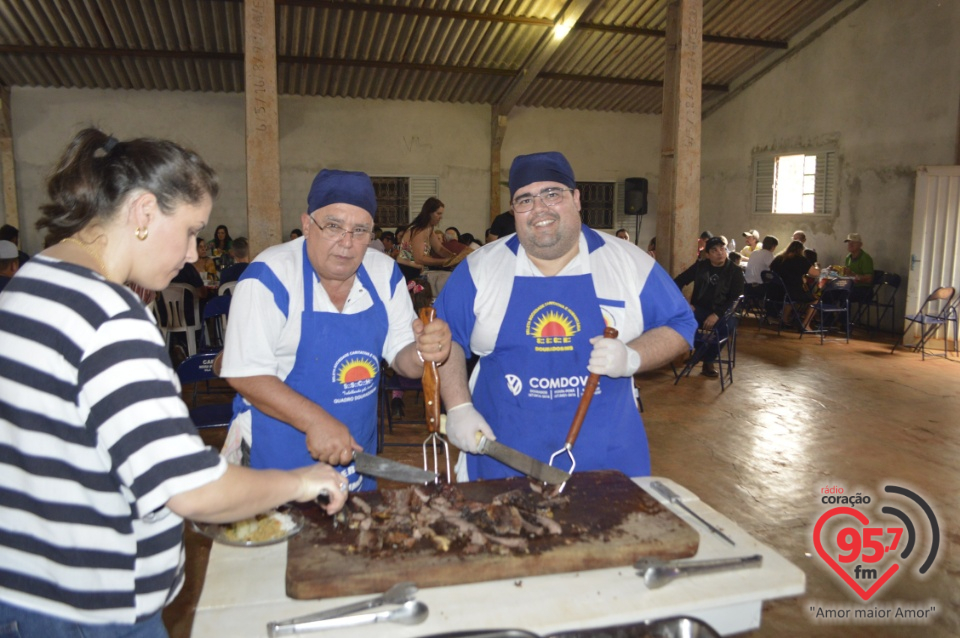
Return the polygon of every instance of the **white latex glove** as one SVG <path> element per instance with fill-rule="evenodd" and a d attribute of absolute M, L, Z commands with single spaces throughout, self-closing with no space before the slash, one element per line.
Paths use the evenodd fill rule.
<path fill-rule="evenodd" d="M 476 454 L 478 450 L 478 433 L 482 433 L 489 440 L 496 440 L 492 430 L 483 417 L 474 407 L 472 403 L 465 403 L 447 410 L 445 426 L 447 437 L 456 447 L 463 451 Z"/>
<path fill-rule="evenodd" d="M 589 341 L 594 346 L 588 364 L 588 371 L 593 374 L 597 374 L 615 378 L 620 377 L 630 377 L 639 369 L 641 361 L 639 353 L 618 339 L 606 338 L 602 336 L 596 336 Z"/>

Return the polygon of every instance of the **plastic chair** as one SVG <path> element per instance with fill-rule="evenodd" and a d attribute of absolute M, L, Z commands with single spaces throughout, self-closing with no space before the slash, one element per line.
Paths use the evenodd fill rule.
<path fill-rule="evenodd" d="M 743 295 L 724 314 L 710 330 L 699 329 L 695 335 L 693 351 L 680 372 L 673 366 L 676 386 L 683 377 L 688 377 L 695 366 L 705 360 L 707 356 L 716 353 L 715 363 L 717 364 L 721 386 L 721 391 L 725 391 L 725 385 L 732 384 L 736 357 L 736 340 L 739 317 L 739 308 L 743 303 Z"/>
<path fill-rule="evenodd" d="M 193 385 L 192 399 L 187 403 L 190 410 L 190 417 L 197 429 L 228 426 L 232 419 L 233 411 L 233 398 L 236 394 L 231 388 L 211 388 L 210 381 L 221 381 L 213 372 L 213 364 L 220 351 L 197 354 L 189 357 L 177 367 L 177 374 L 182 387 L 186 390 L 187 386 Z M 206 402 L 198 403 L 199 396 L 228 396 L 226 401 Z M 199 391 L 202 384 L 204 391 Z"/>
<path fill-rule="evenodd" d="M 843 328 L 847 343 L 849 343 L 851 330 L 850 309 L 850 294 L 854 283 L 852 279 L 834 279 L 827 282 L 819 299 L 811 306 L 815 311 L 818 322 L 818 328 L 814 330 L 801 331 L 800 338 L 804 336 L 804 332 L 817 332 L 820 336 L 820 344 L 824 344 L 824 334 L 829 331 L 827 327 L 827 319 L 832 318 L 836 319 L 836 315 L 843 314 Z"/>
<path fill-rule="evenodd" d="M 792 300 L 781 277 L 775 272 L 768 270 L 761 273 L 761 277 L 764 282 L 765 292 L 764 308 L 765 313 L 759 324 L 758 331 L 769 324 L 771 318 L 777 318 L 777 334 L 780 335 L 785 323 L 783 319 L 786 309 L 790 308 L 792 316 L 792 321 L 802 332 L 803 328 L 803 304 Z"/>
<path fill-rule="evenodd" d="M 228 297 L 232 296 L 235 287 L 238 282 L 236 280 L 227 282 L 220 285 L 218 291 L 218 296 L 224 296 Z"/>
<path fill-rule="evenodd" d="M 172 283 L 158 294 L 158 301 L 163 304 L 165 311 L 161 327 L 164 332 L 167 346 L 169 349 L 172 333 L 184 333 L 186 337 L 188 354 L 193 355 L 197 353 L 197 334 L 201 328 L 201 316 L 199 308 L 199 291 L 194 287 L 188 284 Z M 188 321 L 187 306 L 192 303 L 192 321 Z M 192 300 L 186 298 L 188 293 Z"/>
<path fill-rule="evenodd" d="M 956 334 L 957 318 L 957 303 L 960 298 L 952 303 L 956 290 L 952 287 L 940 287 L 933 291 L 925 300 L 917 313 L 905 317 L 909 322 L 900 337 L 891 350 L 891 355 L 902 342 L 915 323 L 920 325 L 920 338 L 918 342 L 910 347 L 915 351 L 921 351 L 922 360 L 925 360 L 927 342 L 936 333 L 940 326 L 944 326 L 944 349 L 942 355 L 931 353 L 931 356 L 941 356 L 946 358 L 948 354 L 947 345 L 949 324 L 954 322 L 955 332 L 954 344 L 956 352 L 958 339 Z"/>
<path fill-rule="evenodd" d="M 203 322 L 201 330 L 201 341 L 207 349 L 223 349 L 230 304 L 232 297 L 228 295 L 211 298 L 205 303 L 202 315 Z"/>

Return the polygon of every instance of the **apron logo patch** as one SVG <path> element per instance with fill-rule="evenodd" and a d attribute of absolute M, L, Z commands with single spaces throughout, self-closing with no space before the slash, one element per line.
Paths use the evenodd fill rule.
<path fill-rule="evenodd" d="M 342 403 L 354 401 L 368 396 L 377 389 L 377 379 L 379 372 L 379 360 L 366 351 L 353 351 L 345 354 L 338 359 L 333 365 L 332 383 L 341 386 L 341 397 L 334 400 L 334 403 Z"/>
<path fill-rule="evenodd" d="M 551 301 L 540 305 L 530 314 L 526 323 L 525 334 L 535 339 L 535 352 L 560 352 L 573 350 L 572 339 L 581 329 L 581 323 L 576 314 L 567 306 Z"/>
<path fill-rule="evenodd" d="M 511 374 L 507 374 L 505 377 L 509 391 L 515 396 L 519 395 L 523 388 L 523 383 L 521 379 L 515 375 Z"/>

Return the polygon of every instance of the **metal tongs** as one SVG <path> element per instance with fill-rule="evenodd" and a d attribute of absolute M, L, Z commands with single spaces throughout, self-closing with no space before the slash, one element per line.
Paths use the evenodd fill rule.
<path fill-rule="evenodd" d="M 640 559 L 633 565 L 643 578 L 648 589 L 654 589 L 662 587 L 680 577 L 724 571 L 752 568 L 758 568 L 762 566 L 762 555 L 757 554 L 749 556 L 717 559 L 683 560 L 664 561 L 653 558 Z"/>
<path fill-rule="evenodd" d="M 549 465 L 553 467 L 555 458 L 564 454 L 569 458 L 571 463 L 568 473 L 572 475 L 576 465 L 576 460 L 572 451 L 584 421 L 594 394 L 599 384 L 600 375 L 591 373 L 586 384 L 563 447 L 554 452 L 549 459 Z M 616 339 L 619 331 L 611 327 L 605 327 L 603 335 L 606 338 Z M 561 493 L 566 486 L 566 480 L 556 490 L 557 494 Z"/>
<path fill-rule="evenodd" d="M 425 419 L 428 427 L 429 435 L 423 444 L 423 467 L 425 471 L 431 471 L 438 475 L 434 483 L 440 483 L 439 451 L 438 444 L 443 445 L 443 451 L 446 462 L 446 474 L 448 483 L 452 482 L 449 447 L 448 441 L 439 434 L 440 424 L 440 402 L 439 375 L 436 362 L 426 360 L 423 365 L 422 387 L 424 395 Z M 424 324 L 429 324 L 435 317 L 435 309 L 431 307 L 420 308 L 419 317 Z M 432 448 L 433 465 L 431 470 L 428 459 L 429 452 Z"/>
<path fill-rule="evenodd" d="M 417 624 L 426 619 L 428 612 L 426 605 L 414 599 L 418 589 L 412 582 L 402 582 L 393 586 L 383 594 L 369 599 L 319 612 L 282 621 L 274 621 L 267 624 L 267 631 L 270 638 L 302 634 L 318 630 L 381 622 L 396 622 L 402 624 Z M 401 605 L 397 609 L 365 614 L 357 613 L 387 605 Z"/>

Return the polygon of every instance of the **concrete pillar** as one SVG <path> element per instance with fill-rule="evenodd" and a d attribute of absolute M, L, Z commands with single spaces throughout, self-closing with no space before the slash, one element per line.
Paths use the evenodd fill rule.
<path fill-rule="evenodd" d="M 507 124 L 507 116 L 499 113 L 497 105 L 493 105 L 492 109 L 491 130 L 490 181 L 490 207 L 488 223 L 488 227 L 494 218 L 502 212 L 500 199 L 501 195 L 501 150 Z M 482 237 L 480 241 L 486 241 L 486 237 Z"/>
<path fill-rule="evenodd" d="M 280 166 L 279 153 L 275 0 L 244 0 L 244 34 L 246 134 L 247 202 L 248 237 L 252 256 L 272 245 L 283 242 L 280 197 Z"/>
<path fill-rule="evenodd" d="M 657 230 L 657 259 L 672 276 L 676 276 L 696 259 L 696 240 L 700 233 L 701 116 L 702 50 L 702 0 L 671 0 L 667 9 L 666 53 L 662 123 Z"/>
<path fill-rule="evenodd" d="M 0 86 L 0 179 L 2 179 L 3 199 L 6 223 L 20 228 L 17 197 L 15 164 L 13 150 L 11 107 L 10 100 L 11 92 L 8 86 Z"/>

